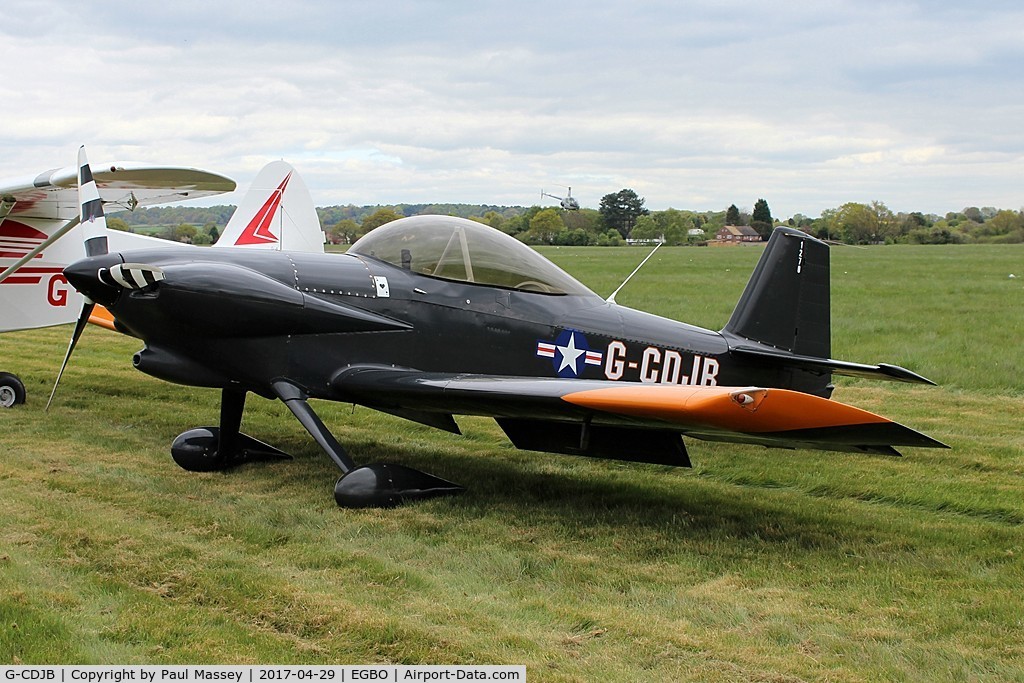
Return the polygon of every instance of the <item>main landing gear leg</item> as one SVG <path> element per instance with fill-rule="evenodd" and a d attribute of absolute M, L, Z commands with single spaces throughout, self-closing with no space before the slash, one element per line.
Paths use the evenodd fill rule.
<path fill-rule="evenodd" d="M 279 381 L 273 384 L 274 391 L 343 473 L 335 485 L 335 500 L 339 506 L 350 508 L 381 507 L 392 507 L 408 502 L 464 492 L 463 487 L 423 472 L 402 465 L 382 463 L 376 463 L 358 467 L 308 404 L 307 397 L 299 388 L 289 382 Z"/>
<path fill-rule="evenodd" d="M 200 427 L 180 434 L 174 441 L 171 447 L 172 457 L 178 465 L 187 470 L 203 472 L 223 470 L 246 461 L 290 459 L 290 455 L 240 432 L 240 428 L 246 395 L 245 391 L 234 389 L 223 389 L 219 427 Z"/>

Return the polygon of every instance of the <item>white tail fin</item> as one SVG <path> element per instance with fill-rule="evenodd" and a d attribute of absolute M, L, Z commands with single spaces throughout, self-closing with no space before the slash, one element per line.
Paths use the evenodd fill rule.
<path fill-rule="evenodd" d="M 308 189 L 299 175 L 291 165 L 282 161 L 268 163 L 259 173 L 215 245 L 219 247 L 232 246 L 251 248 L 323 253 L 325 238 Z"/>

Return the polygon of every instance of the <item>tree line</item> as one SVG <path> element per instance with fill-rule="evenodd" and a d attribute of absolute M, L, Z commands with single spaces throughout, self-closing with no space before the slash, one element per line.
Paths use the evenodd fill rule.
<path fill-rule="evenodd" d="M 405 216 L 435 214 L 459 216 L 487 224 L 529 244 L 570 245 L 617 245 L 632 241 L 660 241 L 672 245 L 704 243 L 725 225 L 749 226 L 766 238 L 776 225 L 797 227 L 819 238 L 852 244 L 889 243 L 940 244 L 1024 242 L 1024 211 L 971 207 L 942 216 L 918 212 L 896 213 L 877 200 L 867 204 L 851 202 L 823 211 L 817 219 L 798 214 L 784 221 L 772 217 L 767 200 L 757 198 L 750 213 L 733 204 L 722 211 L 700 211 L 673 209 L 649 211 L 644 199 L 628 188 L 602 196 L 599 208 L 568 211 L 558 207 L 451 204 L 342 205 L 316 208 L 321 226 L 332 242 L 348 244 L 380 225 Z M 177 206 L 142 208 L 113 215 L 107 222 L 115 229 L 140 231 L 175 240 L 202 244 L 215 241 L 236 207 L 220 205 L 211 207 Z"/>
<path fill-rule="evenodd" d="M 894 213 L 882 202 L 874 201 L 869 204 L 847 203 L 840 207 L 823 211 L 820 217 L 815 219 L 797 215 L 789 220 L 789 224 L 804 230 L 815 236 L 851 244 L 890 243 L 938 244 L 991 243 L 1024 243 L 1024 211 L 1001 210 L 993 207 L 968 207 L 959 212 L 951 212 L 941 216 L 919 212 Z"/>

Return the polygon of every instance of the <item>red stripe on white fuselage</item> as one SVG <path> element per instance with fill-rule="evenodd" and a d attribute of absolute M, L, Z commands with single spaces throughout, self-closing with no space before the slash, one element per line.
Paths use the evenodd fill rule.
<path fill-rule="evenodd" d="M 63 268 L 57 267 L 22 267 L 3 281 L 0 285 L 15 284 L 22 284 L 35 285 L 40 283 L 44 275 L 52 275 L 62 273 Z"/>

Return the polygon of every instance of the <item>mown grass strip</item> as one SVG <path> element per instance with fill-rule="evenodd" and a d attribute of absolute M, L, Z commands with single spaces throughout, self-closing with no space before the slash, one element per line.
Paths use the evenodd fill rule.
<path fill-rule="evenodd" d="M 89 329 L 50 413 L 41 411 L 69 334 L 60 329 L 0 335 L 0 367 L 21 374 L 30 387 L 29 405 L 0 413 L 0 658 L 11 662 L 289 662 L 524 663 L 535 680 L 1017 680 L 1024 677 L 1020 587 L 1024 581 L 1024 455 L 1021 346 L 1007 343 L 1021 323 L 1013 314 L 1024 288 L 998 273 L 1019 271 L 1024 250 L 1012 247 L 900 247 L 833 250 L 835 356 L 865 362 L 896 361 L 946 384 L 937 388 L 840 380 L 836 398 L 900 420 L 954 446 L 950 451 L 909 450 L 903 459 L 690 442 L 694 471 L 518 452 L 488 419 L 462 419 L 463 438 L 348 406 L 318 403 L 317 410 L 361 462 L 387 458 L 467 484 L 467 495 L 386 511 L 341 511 L 330 497 L 336 472 L 280 403 L 250 399 L 243 428 L 297 456 L 289 463 L 247 465 L 229 473 L 195 475 L 174 467 L 167 448 L 178 431 L 216 421 L 218 392 L 165 384 L 132 371 L 129 360 L 139 341 Z M 759 250 L 663 249 L 618 300 L 713 328 L 724 324 Z M 609 293 L 643 256 L 637 250 L 548 251 L 601 293 Z"/>

